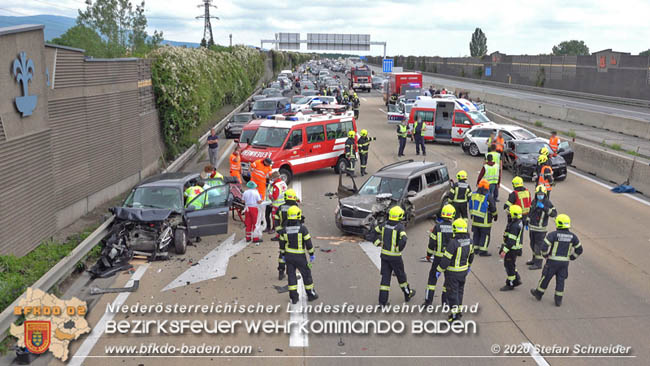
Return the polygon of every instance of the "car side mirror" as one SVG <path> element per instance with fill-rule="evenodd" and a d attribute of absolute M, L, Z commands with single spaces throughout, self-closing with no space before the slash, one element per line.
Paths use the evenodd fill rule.
<path fill-rule="evenodd" d="M 416 191 L 410 191 L 407 193 L 407 197 L 410 198 L 414 197 L 418 194 L 417 193 Z"/>

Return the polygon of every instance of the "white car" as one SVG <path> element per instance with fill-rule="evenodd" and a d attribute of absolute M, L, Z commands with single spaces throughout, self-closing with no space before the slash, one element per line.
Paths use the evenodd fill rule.
<path fill-rule="evenodd" d="M 317 96 L 306 96 L 295 101 L 291 106 L 292 111 L 296 112 L 305 110 L 309 109 L 313 106 L 325 103 L 330 104 L 337 104 L 335 97 L 331 96 L 321 96 L 315 95 Z"/>
<path fill-rule="evenodd" d="M 487 122 L 475 126 L 465 132 L 463 136 L 464 138 L 461 146 L 464 152 L 474 156 L 485 155 L 488 151 L 487 141 L 493 132 L 495 136 L 499 131 L 503 131 L 502 135 L 505 143 L 512 140 L 525 140 L 537 138 L 536 135 L 522 127 L 514 125 L 503 125 L 492 122 Z"/>

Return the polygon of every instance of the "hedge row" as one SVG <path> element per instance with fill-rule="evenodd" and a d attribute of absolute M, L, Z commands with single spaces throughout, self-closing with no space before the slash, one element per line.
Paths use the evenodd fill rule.
<path fill-rule="evenodd" d="M 272 59 L 273 71 L 277 73 L 278 72 L 284 69 L 291 69 L 291 68 L 306 62 L 315 57 L 314 55 L 310 54 L 299 53 L 293 52 L 283 52 L 272 50 L 270 51 Z"/>
<path fill-rule="evenodd" d="M 196 142 L 191 137 L 192 130 L 209 121 L 223 105 L 241 103 L 249 96 L 264 73 L 264 55 L 258 51 L 247 47 L 236 46 L 230 51 L 215 51 L 203 48 L 161 47 L 148 56 L 153 59 L 152 68 L 152 81 L 162 127 L 162 132 L 168 159 L 172 159 Z"/>

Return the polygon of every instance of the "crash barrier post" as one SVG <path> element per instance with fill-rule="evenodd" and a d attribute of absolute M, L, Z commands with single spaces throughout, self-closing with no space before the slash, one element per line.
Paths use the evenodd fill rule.
<path fill-rule="evenodd" d="M 572 166 L 582 171 L 616 184 L 621 184 L 629 180 L 629 185 L 633 186 L 639 193 L 650 197 L 650 165 L 647 160 L 637 157 L 635 162 L 635 158 L 621 153 L 615 152 L 599 146 L 595 146 L 576 141 L 570 142 L 569 143 L 574 152 L 574 156 Z M 488 111 L 488 115 L 492 121 L 502 124 L 517 124 L 525 127 L 536 133 L 539 137 L 549 137 L 550 135 L 547 131 L 536 129 L 524 123 L 505 117 L 493 112 Z"/>

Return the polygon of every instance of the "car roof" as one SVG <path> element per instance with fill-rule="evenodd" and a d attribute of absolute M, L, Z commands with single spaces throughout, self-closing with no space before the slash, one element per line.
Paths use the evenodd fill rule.
<path fill-rule="evenodd" d="M 406 179 L 416 175 L 422 171 L 445 166 L 443 163 L 439 162 L 419 161 L 407 160 L 388 165 L 382 168 L 376 173 L 373 175 L 381 177 L 388 177 Z"/>
<path fill-rule="evenodd" d="M 473 127 L 472 130 L 477 129 L 492 129 L 508 131 L 523 129 L 526 130 L 523 127 L 515 125 L 508 125 L 500 124 L 493 122 L 487 122 L 480 124 Z"/>
<path fill-rule="evenodd" d="M 237 115 L 241 115 L 252 116 L 253 114 L 253 112 L 239 112 L 235 114 Z"/>
<path fill-rule="evenodd" d="M 192 179 L 199 177 L 199 173 L 175 172 L 171 173 L 165 173 L 150 177 L 144 180 L 135 187 L 158 187 L 162 186 L 182 188 L 186 182 Z"/>

